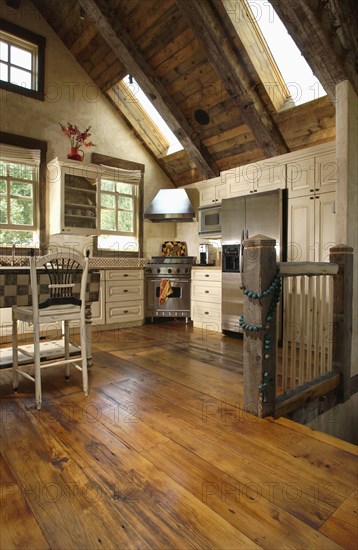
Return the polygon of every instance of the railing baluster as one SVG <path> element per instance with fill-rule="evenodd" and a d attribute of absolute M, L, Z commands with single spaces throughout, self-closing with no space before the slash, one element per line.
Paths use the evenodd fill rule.
<path fill-rule="evenodd" d="M 327 372 L 332 370 L 332 354 L 333 332 L 333 278 L 329 276 L 328 293 L 328 304 L 327 308 L 328 312 L 326 322 L 326 331 L 325 338 L 327 353 Z"/>
<path fill-rule="evenodd" d="M 318 339 L 319 331 L 319 313 L 320 291 L 321 286 L 320 281 L 321 277 L 317 276 L 315 278 L 314 307 L 313 316 L 313 377 L 319 376 L 319 370 L 320 372 L 319 363 L 319 337 Z"/>
<path fill-rule="evenodd" d="M 303 378 L 305 359 L 305 334 L 304 330 L 305 324 L 305 314 L 306 316 L 305 309 L 306 304 L 305 293 L 305 276 L 301 276 L 300 279 L 300 334 L 299 355 L 298 374 L 297 378 L 298 380 L 298 384 L 303 384 Z"/>
<path fill-rule="evenodd" d="M 290 306 L 289 279 L 288 277 L 284 277 L 283 280 L 282 290 L 284 298 L 283 326 L 283 341 L 282 364 L 282 393 L 286 392 L 288 388 L 288 341 L 289 337 L 287 328 L 288 328 Z"/>
<path fill-rule="evenodd" d="M 304 380 L 305 381 L 312 379 L 312 375 L 311 371 L 312 365 L 312 308 L 312 277 L 308 277 L 308 291 L 307 295 L 306 316 L 306 335 L 307 339 L 306 343 L 307 349 L 307 353 L 306 370 Z"/>
<path fill-rule="evenodd" d="M 321 278 L 320 297 L 319 320 L 319 324 L 318 345 L 317 343 L 318 351 L 318 355 L 320 367 L 319 370 L 319 375 L 323 375 L 327 372 L 326 367 L 326 359 L 324 345 L 324 328 L 326 309 L 327 290 L 326 286 L 327 276 L 322 276 Z"/>
<path fill-rule="evenodd" d="M 294 330 L 293 337 L 291 340 L 291 354 L 290 369 L 291 387 L 293 390 L 296 386 L 296 340 L 297 336 L 295 318 L 296 320 L 296 312 L 297 292 L 296 277 L 292 277 L 292 301 L 290 325 Z"/>

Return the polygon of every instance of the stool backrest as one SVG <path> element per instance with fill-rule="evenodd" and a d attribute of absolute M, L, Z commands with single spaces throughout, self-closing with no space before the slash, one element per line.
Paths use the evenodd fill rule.
<path fill-rule="evenodd" d="M 70 251 L 66 252 L 61 251 L 38 257 L 30 255 L 30 274 L 32 290 L 32 305 L 34 309 L 41 309 L 52 306 L 70 304 L 80 306 L 85 303 L 85 298 L 88 270 L 88 255 L 84 257 Z M 40 269 L 41 274 L 46 274 L 46 284 L 41 280 L 40 285 L 38 277 Z M 46 299 L 40 303 L 39 298 L 42 294 L 46 294 Z M 79 287 L 80 292 L 74 295 L 75 287 Z"/>

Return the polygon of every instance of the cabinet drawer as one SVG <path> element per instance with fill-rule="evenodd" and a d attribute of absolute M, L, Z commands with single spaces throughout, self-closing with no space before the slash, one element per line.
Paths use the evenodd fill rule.
<path fill-rule="evenodd" d="M 193 281 L 192 284 L 192 300 L 197 300 L 205 302 L 216 302 L 221 303 L 221 285 L 215 282 Z"/>
<path fill-rule="evenodd" d="M 134 299 L 143 299 L 144 294 L 143 285 L 143 281 L 140 280 L 136 281 L 137 280 L 120 281 L 114 280 L 116 281 L 107 281 L 106 286 L 106 301 L 120 301 L 124 300 L 126 301 Z"/>
<path fill-rule="evenodd" d="M 122 281 L 131 280 L 143 280 L 144 276 L 143 275 L 143 270 L 106 270 L 105 275 L 106 281 Z"/>
<path fill-rule="evenodd" d="M 199 281 L 199 280 L 204 281 L 215 281 L 220 282 L 222 279 L 222 273 L 220 269 L 214 270 L 206 270 L 202 268 L 196 268 L 192 269 L 192 280 Z"/>
<path fill-rule="evenodd" d="M 139 321 L 144 319 L 144 303 L 141 299 L 137 301 L 127 302 L 116 302 L 106 303 L 106 323 L 120 322 Z"/>
<path fill-rule="evenodd" d="M 191 316 L 194 322 L 209 323 L 217 323 L 220 327 L 221 331 L 221 305 L 219 304 L 211 303 L 205 304 L 202 302 L 193 301 L 192 303 Z"/>

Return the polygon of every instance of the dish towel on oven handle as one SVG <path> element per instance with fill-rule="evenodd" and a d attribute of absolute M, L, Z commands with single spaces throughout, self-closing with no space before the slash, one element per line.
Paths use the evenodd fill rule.
<path fill-rule="evenodd" d="M 171 287 L 170 281 L 166 279 L 161 279 L 160 282 L 160 288 L 159 301 L 160 305 L 162 305 L 167 301 L 169 296 L 173 293 L 173 291 Z"/>

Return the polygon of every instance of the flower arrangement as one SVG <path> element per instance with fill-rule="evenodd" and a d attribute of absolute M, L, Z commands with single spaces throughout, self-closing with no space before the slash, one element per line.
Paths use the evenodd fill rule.
<path fill-rule="evenodd" d="M 71 147 L 79 149 L 82 145 L 86 147 L 92 147 L 96 145 L 91 141 L 87 141 L 91 134 L 89 131 L 92 127 L 90 126 L 81 132 L 77 126 L 67 122 L 67 127 L 61 123 L 59 123 L 61 127 L 62 132 L 69 138 Z"/>

